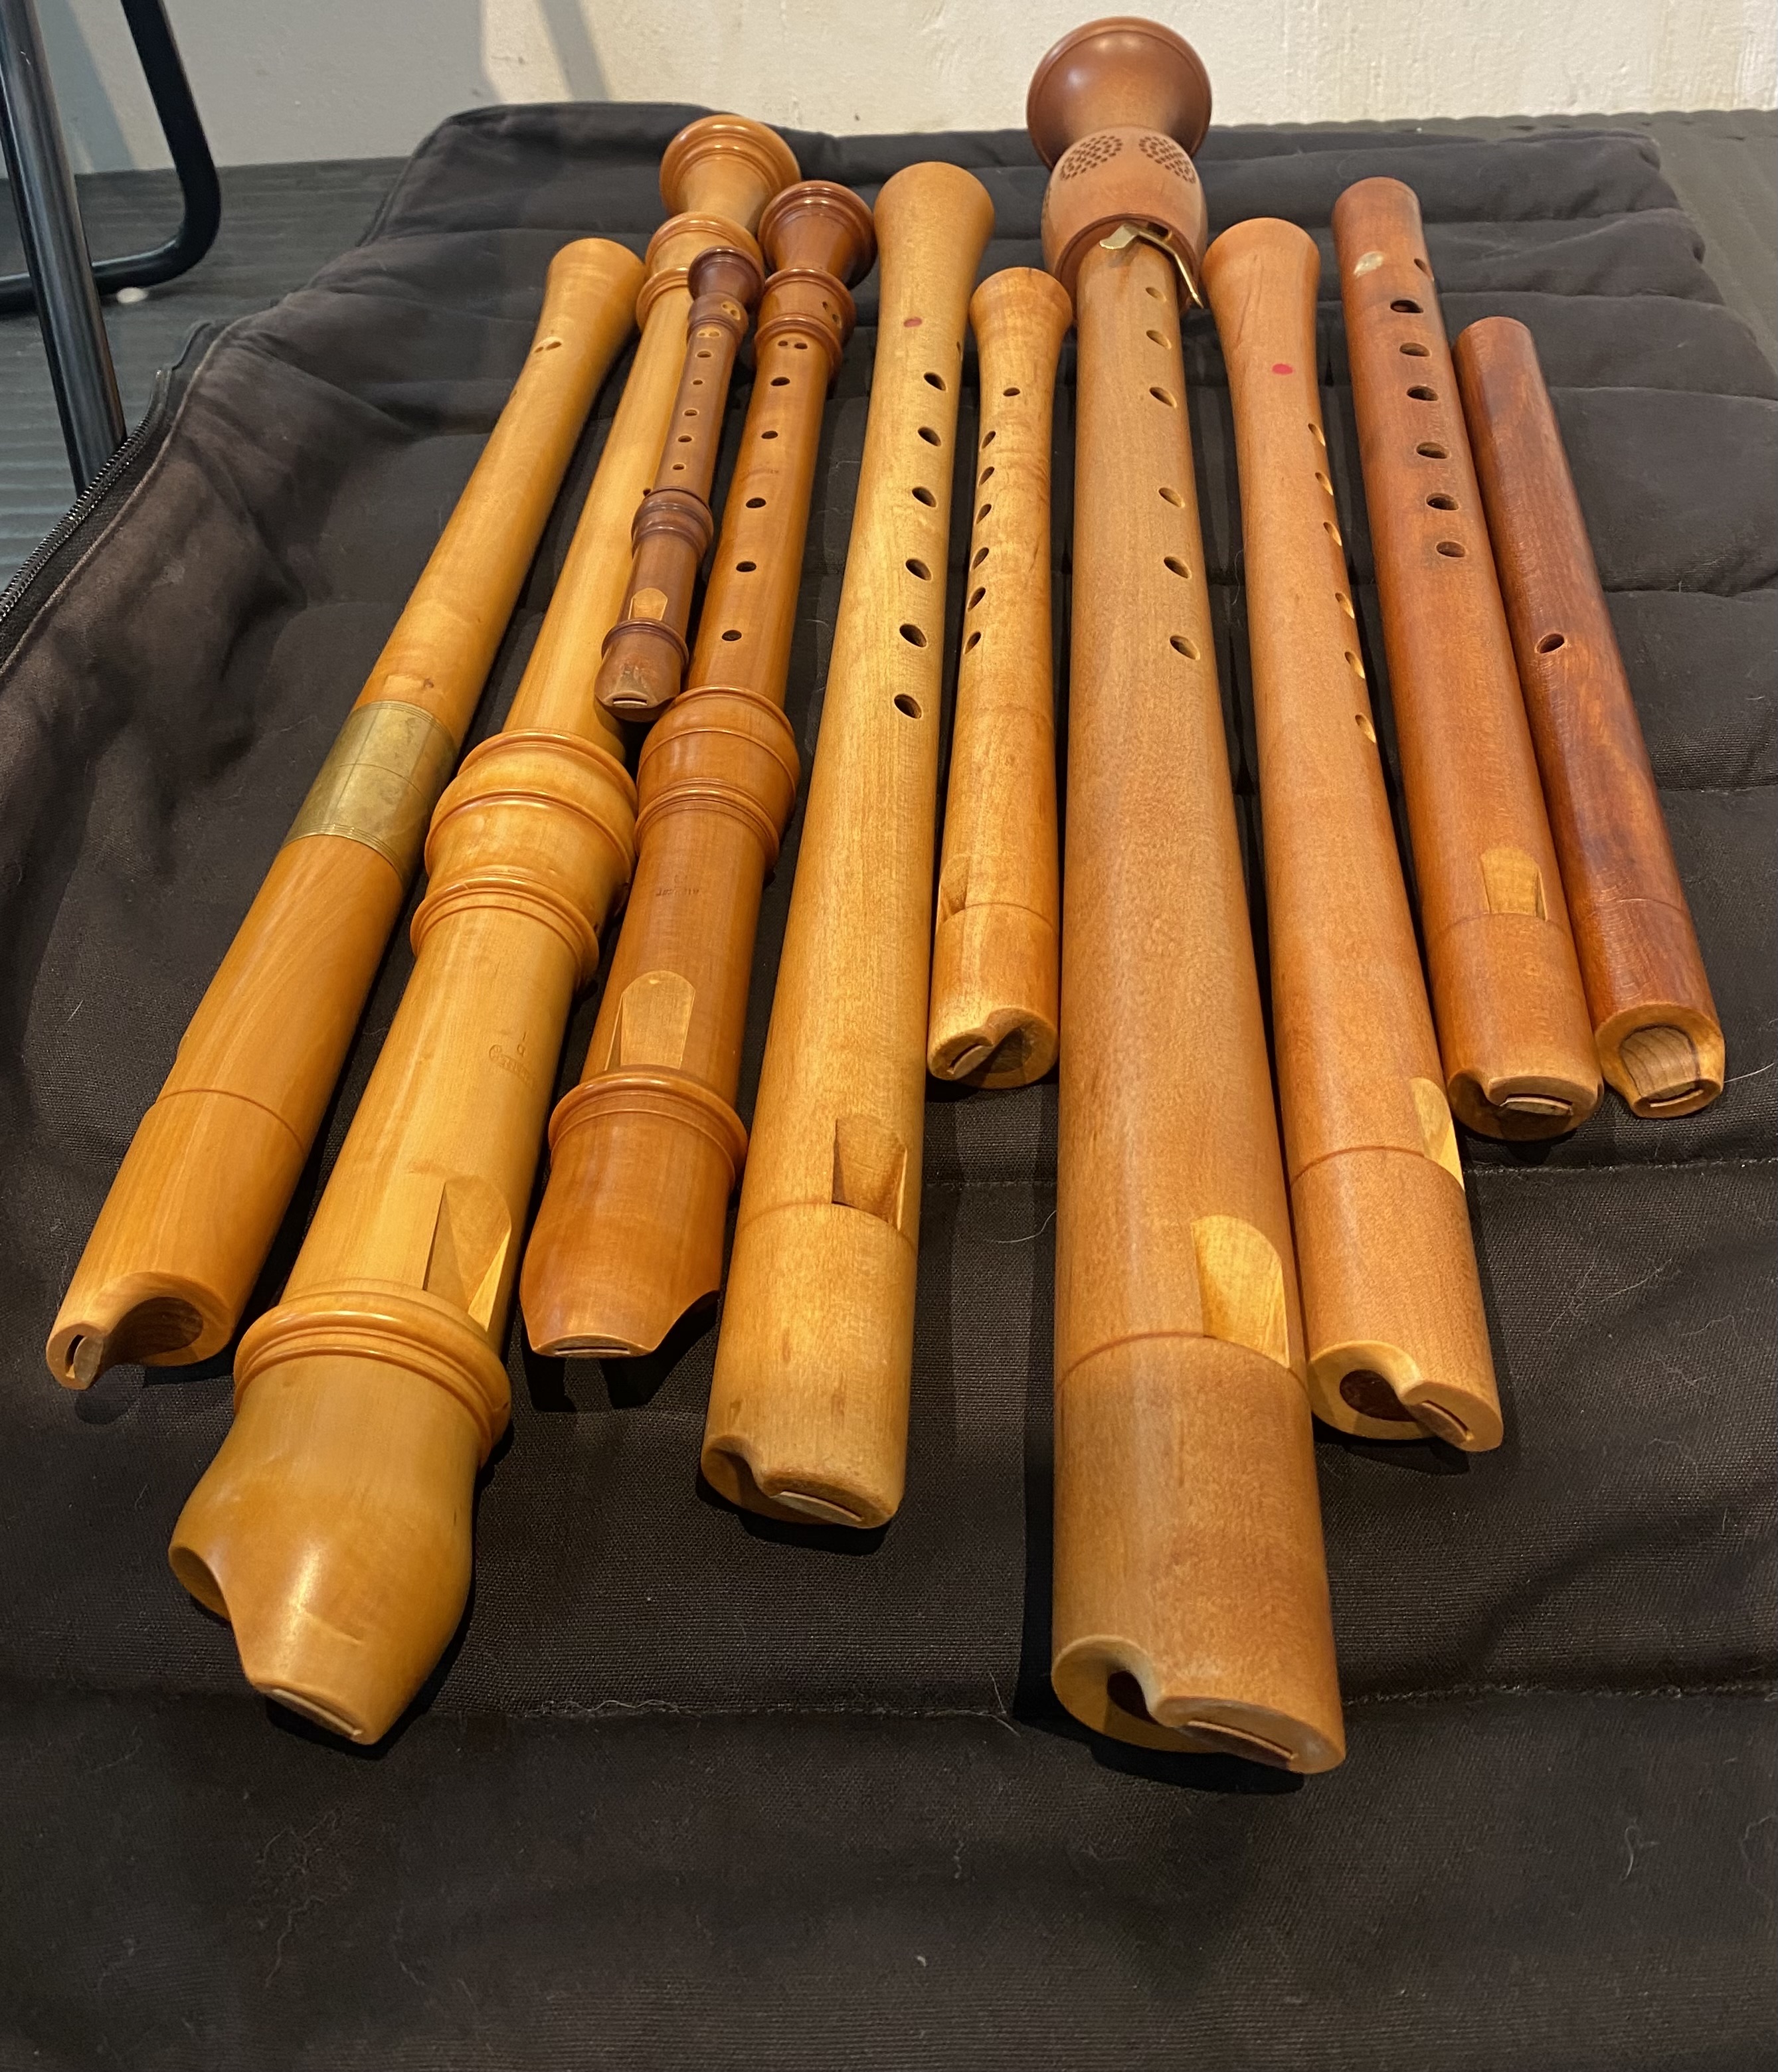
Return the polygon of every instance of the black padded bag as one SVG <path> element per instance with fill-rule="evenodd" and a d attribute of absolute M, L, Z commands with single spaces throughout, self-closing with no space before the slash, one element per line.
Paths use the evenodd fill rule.
<path fill-rule="evenodd" d="M 0 2066 L 256 2068 L 1740 2068 L 1768 2062 L 1776 1817 L 1771 1796 L 1773 976 L 1770 856 L 1778 650 L 1773 371 L 1721 302 L 1647 140 L 1570 134 L 1484 144 L 1410 131 L 1213 131 L 1200 158 L 1215 226 L 1259 212 L 1326 227 L 1351 182 L 1390 172 L 1420 196 L 1448 325 L 1503 312 L 1534 331 L 1568 442 L 1727 1035 L 1730 1084 L 1714 1107 L 1684 1120 L 1640 1124 L 1608 1099 L 1574 1137 L 1529 1150 L 1466 1144 L 1473 1215 L 1508 1437 L 1496 1454 L 1321 1436 L 1318 1450 L 1352 1753 L 1311 1781 L 1093 1744 L 1047 1694 L 1049 1392 L 1056 1095 L 930 1092 L 908 1499 L 887 1530 L 861 1539 L 743 1519 L 701 1490 L 695 1475 L 714 1333 L 707 1318 L 660 1357 L 625 1367 L 534 1359 L 511 1337 L 514 1425 L 482 1482 L 467 1618 L 415 1710 L 382 1747 L 352 1753 L 254 1697 L 240 1679 L 229 1634 L 175 1585 L 164 1548 L 177 1510 L 224 1434 L 228 1370 L 120 1371 L 72 1397 L 48 1379 L 42 1342 L 138 1117 L 492 424 L 530 335 L 546 261 L 562 241 L 591 232 L 640 248 L 661 213 L 655 172 L 677 106 L 484 109 L 446 124 L 419 151 L 357 249 L 270 310 L 197 336 L 142 430 L 0 610 Z M 1187 327 L 1189 385 L 1236 782 L 1257 856 L 1237 486 L 1221 363 L 1208 319 Z M 870 283 L 825 434 L 788 701 L 808 767 L 867 409 L 875 288 Z M 1035 263 L 1043 174 L 1021 134 L 842 139 L 792 134 L 805 173 L 857 186 L 940 154 L 976 170 L 998 214 L 986 268 Z M 1385 676 L 1331 264 L 1323 282 L 1321 371 L 1335 471 L 1380 689 Z M 565 490 L 476 725 L 497 725 L 521 671 L 619 391 L 609 384 Z M 255 1302 L 273 1300 L 410 966 L 392 946 L 319 1151 Z M 796 824 L 764 910 L 743 1088 L 750 1108 L 795 859 Z M 1065 570 L 1073 396 L 1071 351 L 1059 411 L 1058 558 Z M 563 1083 L 576 1075 L 592 999 L 570 1031 Z"/>

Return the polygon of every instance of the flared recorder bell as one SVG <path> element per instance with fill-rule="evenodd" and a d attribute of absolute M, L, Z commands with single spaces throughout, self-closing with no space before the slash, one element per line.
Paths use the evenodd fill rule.
<path fill-rule="evenodd" d="M 1211 112 L 1211 90 L 1204 64 L 1185 39 L 1159 23 L 1120 16 L 1086 24 L 1063 38 L 1039 64 L 1027 97 L 1027 128 L 1041 156 L 1054 168 L 1043 207 L 1042 232 L 1044 263 L 1072 295 L 1082 254 L 1095 242 L 1144 237 L 1173 255 L 1192 298 L 1199 300 L 1199 270 L 1208 239 L 1207 207 L 1190 154 L 1201 145 Z"/>

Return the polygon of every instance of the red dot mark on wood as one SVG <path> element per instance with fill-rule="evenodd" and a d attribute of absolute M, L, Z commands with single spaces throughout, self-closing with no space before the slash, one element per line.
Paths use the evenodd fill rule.
<path fill-rule="evenodd" d="M 1294 373 L 1294 368 L 1290 364 L 1280 362 L 1274 364 L 1271 371 L 1276 375 L 1289 375 Z"/>
<path fill-rule="evenodd" d="M 923 323 L 923 319 L 916 315 L 904 319 L 904 328 L 919 327 Z"/>

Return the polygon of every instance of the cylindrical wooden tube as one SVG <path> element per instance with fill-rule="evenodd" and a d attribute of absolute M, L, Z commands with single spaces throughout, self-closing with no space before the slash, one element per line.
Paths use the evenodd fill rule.
<path fill-rule="evenodd" d="M 630 332 L 642 267 L 622 246 L 591 239 L 566 246 L 551 263 L 537 333 L 517 381 L 435 549 L 183 1039 L 169 1076 L 131 1142 L 60 1309 L 46 1349 L 50 1371 L 66 1385 L 83 1388 L 118 1361 L 174 1365 L 210 1358 L 232 1338 L 308 1155 L 416 866 L 429 816 L 447 779 L 595 394 Z"/>
<path fill-rule="evenodd" d="M 1723 1038 L 1554 412 L 1529 330 L 1513 319 L 1494 317 L 1471 326 L 1456 340 L 1455 364 L 1603 1073 L 1639 1116 L 1657 1117 L 1691 1113 L 1721 1093 L 1726 1065 Z"/>
<path fill-rule="evenodd" d="M 702 1454 L 704 1474 L 723 1495 L 768 1515 L 869 1527 L 893 1515 L 903 1494 L 913 1343 L 945 576 L 955 436 L 969 298 L 994 218 L 986 190 L 960 167 L 923 163 L 899 171 L 883 188 L 875 212 L 881 263 L 880 310 L 868 425 L 842 594 L 739 1215 Z"/>
<path fill-rule="evenodd" d="M 551 1174 L 525 1256 L 521 1290 L 529 1339 L 539 1351 L 632 1355 L 654 1349 L 681 1315 L 719 1288 L 726 1216 L 747 1139 L 735 1109 L 759 897 L 793 802 L 799 771 L 794 737 L 782 709 L 825 397 L 855 319 L 847 284 L 868 271 L 875 250 L 870 209 L 846 189 L 812 181 L 784 190 L 766 210 L 759 234 L 776 269 L 762 298 L 755 382 L 687 689 L 647 738 L 640 763 L 637 877 L 579 1084 L 558 1105 L 551 1123 Z"/>
<path fill-rule="evenodd" d="M 1257 723 L 1277 1064 L 1313 1409 L 1328 1423 L 1368 1438 L 1418 1437 L 1422 1429 L 1470 1451 L 1499 1444 L 1500 1415 L 1457 1149 L 1381 771 L 1343 550 L 1327 528 L 1335 512 L 1315 368 L 1319 256 L 1313 239 L 1294 224 L 1261 218 L 1237 224 L 1211 245 L 1203 269 L 1230 383 L 1240 471 L 1248 630 Z"/>
<path fill-rule="evenodd" d="M 1232 796 L 1198 517 L 1180 341 L 1179 270 L 1196 275 L 1204 237 L 1200 190 L 1182 175 L 1157 236 L 1158 195 L 1145 175 L 1130 191 L 1139 213 L 1120 223 L 1112 167 L 1188 161 L 1209 114 L 1201 66 L 1177 37 L 1153 25 L 1116 22 L 1076 31 L 1039 68 L 1027 109 L 1032 136 L 1056 162 L 1045 203 L 1044 256 L 1074 297 L 1078 368 L 1072 656 L 1062 958 L 1055 1379 L 1054 1688 L 1077 1718 L 1117 1738 L 1173 1749 L 1220 1750 L 1301 1771 L 1329 1768 L 1344 1751 L 1289 1214 Z"/>
<path fill-rule="evenodd" d="M 566 645 L 558 621 L 586 619 L 586 602 L 565 572 L 503 731 L 473 751 L 438 803 L 426 847 L 429 889 L 413 923 L 415 969 L 279 1305 L 247 1331 L 236 1360 L 236 1423 L 177 1521 L 169 1556 L 182 1583 L 233 1624 L 244 1668 L 253 1685 L 352 1740 L 376 1741 L 394 1723 L 450 1639 L 467 1597 L 474 1477 L 507 1422 L 504 1325 L 556 1062 L 574 992 L 598 967 L 600 931 L 627 886 L 634 856 L 635 791 L 592 693 L 596 650 Z M 778 179 L 778 140 L 751 154 L 731 149 L 737 119 L 684 132 L 675 149 L 682 179 L 736 209 L 735 221 L 698 217 L 709 242 L 744 237 Z M 622 557 L 629 514 L 613 512 L 605 478 L 632 469 L 636 426 L 619 413 L 567 558 L 615 606 L 606 569 Z"/>
<path fill-rule="evenodd" d="M 994 274 L 975 292 L 969 313 L 978 351 L 982 405 L 976 491 L 935 930 L 927 1057 L 935 1076 L 993 1087 L 1021 1086 L 1042 1077 L 1056 1061 L 1060 914 L 1050 582 L 1050 468 L 1053 394 L 1058 355 L 1073 317 L 1068 295 L 1050 274 L 1019 268 Z"/>
<path fill-rule="evenodd" d="M 651 487 L 667 436 L 686 353 L 691 300 L 688 269 L 701 253 L 715 245 L 733 247 L 758 263 L 761 256 L 752 233 L 766 199 L 800 177 L 795 156 L 772 130 L 739 116 L 701 117 L 676 138 L 662 159 L 661 191 L 667 207 L 677 212 L 653 235 L 645 255 L 648 274 L 636 302 L 642 335 L 604 451 L 509 724 L 545 728 L 582 718 L 586 689 L 596 676 L 605 636 L 619 616 L 632 565 L 628 544 L 636 512 Z M 599 722 L 613 747 L 619 742 L 619 724 L 599 708 Z"/>
<path fill-rule="evenodd" d="M 607 635 L 595 689 L 601 705 L 621 720 L 651 719 L 677 694 L 688 654 L 685 640 L 696 575 L 715 530 L 709 500 L 715 472 L 731 376 L 763 282 L 759 268 L 746 253 L 716 246 L 702 253 L 689 269 L 690 311 L 686 355 L 654 486 L 639 508 L 632 528 L 635 558 L 620 619 Z"/>
<path fill-rule="evenodd" d="M 1596 1106 L 1601 1086 L 1578 964 L 1458 394 L 1414 195 L 1400 181 L 1373 177 L 1345 190 L 1333 216 L 1364 479 L 1430 991 L 1448 1100 L 1459 1120 L 1482 1134 L 1520 1140 L 1574 1128 Z"/>

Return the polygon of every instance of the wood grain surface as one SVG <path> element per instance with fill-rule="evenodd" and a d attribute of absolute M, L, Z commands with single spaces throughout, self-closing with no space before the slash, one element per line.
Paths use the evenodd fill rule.
<path fill-rule="evenodd" d="M 1560 1134 L 1577 1127 L 1597 1104 L 1600 1083 L 1575 952 L 1449 352 L 1414 194 L 1398 180 L 1374 177 L 1346 189 L 1335 206 L 1334 226 L 1368 513 L 1426 955 L 1448 1099 L 1459 1120 L 1485 1135 L 1518 1139 Z"/>

